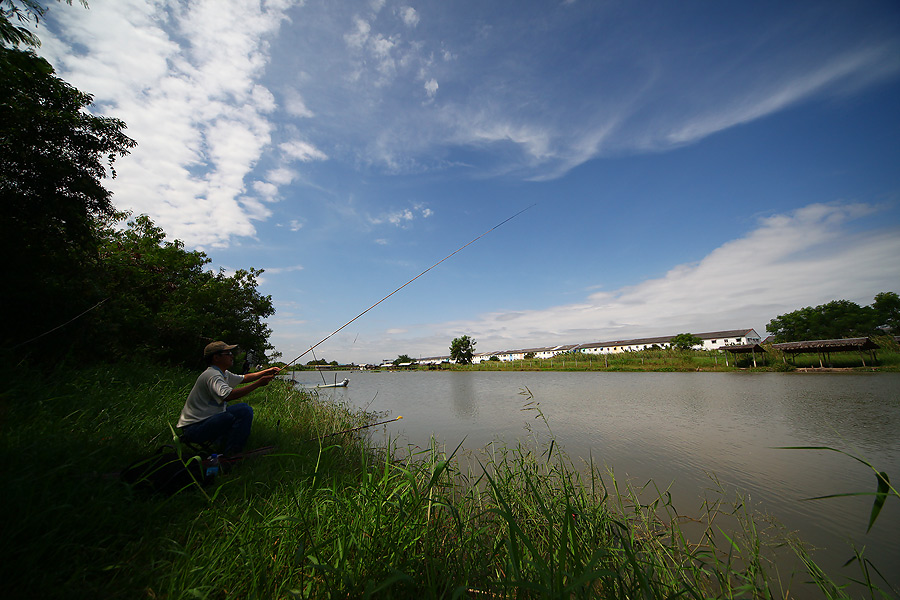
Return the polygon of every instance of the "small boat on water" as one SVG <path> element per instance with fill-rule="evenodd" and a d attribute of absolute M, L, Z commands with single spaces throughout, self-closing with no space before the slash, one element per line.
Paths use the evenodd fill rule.
<path fill-rule="evenodd" d="M 330 388 L 347 387 L 349 383 L 349 379 L 344 378 L 341 382 L 337 382 L 330 384 L 324 383 L 316 386 L 317 389 Z"/>

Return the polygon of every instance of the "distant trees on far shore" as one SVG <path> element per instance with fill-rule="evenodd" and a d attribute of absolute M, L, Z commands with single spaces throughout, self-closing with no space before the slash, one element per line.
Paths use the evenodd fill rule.
<path fill-rule="evenodd" d="M 861 306 L 848 300 L 836 300 L 814 307 L 805 307 L 776 317 L 769 322 L 766 329 L 773 335 L 775 343 L 810 340 L 861 337 L 890 333 L 896 335 L 900 328 L 900 296 L 894 292 L 883 292 L 876 295 L 872 304 L 868 306 Z"/>

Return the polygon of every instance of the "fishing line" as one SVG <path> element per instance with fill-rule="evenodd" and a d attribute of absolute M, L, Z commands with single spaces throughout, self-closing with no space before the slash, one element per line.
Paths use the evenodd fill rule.
<path fill-rule="evenodd" d="M 62 324 L 21 343 L 11 347 L 11 349 L 15 349 L 19 347 L 34 341 L 64 327 L 69 324 L 97 308 L 110 299 L 106 298 L 69 320 Z"/>
<path fill-rule="evenodd" d="M 459 248 L 425 270 L 385 296 L 321 340 L 293 360 L 286 364 L 281 368 L 286 368 L 310 352 L 330 338 L 383 302 L 425 274 L 445 261 L 508 222 L 536 205 L 536 203 L 523 209 L 494 226 L 485 232 Z"/>
<path fill-rule="evenodd" d="M 327 385 L 327 381 L 325 380 L 324 375 L 320 369 L 319 370 L 318 360 L 314 352 L 312 352 L 312 355 L 315 362 L 315 368 L 320 374 L 322 378 L 323 382 L 323 384 Z"/>
<path fill-rule="evenodd" d="M 325 435 L 320 438 L 312 438 L 305 441 L 312 441 L 324 439 L 347 433 L 353 432 L 359 430 L 389 423 L 399 420 L 403 419 L 402 415 L 397 417 L 383 421 L 353 428 Z"/>

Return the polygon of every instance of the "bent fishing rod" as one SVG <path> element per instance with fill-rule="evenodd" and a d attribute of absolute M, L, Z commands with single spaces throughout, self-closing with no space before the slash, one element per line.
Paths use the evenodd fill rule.
<path fill-rule="evenodd" d="M 535 203 L 519 211 L 491 228 L 480 235 L 446 256 L 382 298 L 367 308 L 352 319 L 344 324 L 288 363 L 284 365 L 283 369 L 288 367 L 336 334 L 367 313 L 398 292 L 442 263 L 503 225 L 536 205 Z"/>

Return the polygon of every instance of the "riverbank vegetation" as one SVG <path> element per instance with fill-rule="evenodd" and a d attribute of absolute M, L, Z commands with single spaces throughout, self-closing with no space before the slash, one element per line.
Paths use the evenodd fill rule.
<path fill-rule="evenodd" d="M 892 336 L 878 336 L 872 339 L 881 347 L 876 353 L 877 359 L 875 364 L 867 354 L 864 365 L 859 354 L 855 352 L 830 353 L 822 364 L 817 354 L 806 354 L 788 356 L 769 345 L 765 346 L 765 353 L 735 355 L 722 352 L 693 350 L 659 349 L 600 355 L 585 354 L 576 352 L 561 354 L 551 358 L 530 358 L 514 361 L 485 361 L 472 365 L 441 364 L 440 369 L 472 371 L 608 371 L 617 372 L 672 371 L 687 372 L 691 371 L 718 372 L 743 370 L 780 372 L 813 369 L 844 369 L 859 371 L 878 371 L 895 372 L 900 371 L 900 348 Z M 416 368 L 424 370 L 435 367 L 419 364 Z"/>
<path fill-rule="evenodd" d="M 379 419 L 277 382 L 249 397 L 257 413 L 250 446 L 276 445 L 276 452 L 244 462 L 203 490 L 190 488 L 168 498 L 138 493 L 119 481 L 114 472 L 172 439 L 173 423 L 196 374 L 147 364 L 58 370 L 50 374 L 25 371 L 1 398 L 5 520 L 1 567 L 6 598 L 350 598 L 361 597 L 474 598 L 673 597 L 774 598 L 803 595 L 841 598 L 846 593 L 816 566 L 801 542 L 722 493 L 711 496 L 698 515 L 673 507 L 667 494 L 649 484 L 638 489 L 597 465 L 572 465 L 549 435 L 546 445 L 497 447 L 478 457 L 485 471 L 476 473 L 461 465 L 473 463 L 441 448 L 393 448 L 390 452 L 358 434 L 327 435 Z M 785 571 L 785 555 L 803 569 L 793 574 Z M 869 568 L 871 591 L 886 587 Z"/>
<path fill-rule="evenodd" d="M 258 269 L 238 269 L 233 274 L 207 269 L 211 260 L 204 252 L 186 250 L 182 241 L 166 241 L 164 232 L 145 215 L 133 217 L 114 208 L 111 194 L 103 185 L 104 177 L 115 176 L 114 161 L 128 154 L 136 143 L 125 135 L 125 123 L 88 112 L 93 99 L 56 76 L 50 63 L 31 52 L 0 45 L 0 176 L 0 196 L 4 201 L 4 217 L 0 222 L 0 253 L 8 259 L 6 279 L 15 283 L 15 292 L 0 295 L 0 310 L 9 317 L 0 333 L 0 346 L 17 356 L 43 362 L 60 360 L 70 355 L 78 360 L 115 360 L 136 354 L 191 367 L 199 366 L 203 347 L 212 340 L 227 339 L 254 353 L 260 363 L 271 348 L 266 318 L 275 313 L 271 298 L 257 292 Z M 22 5 L 35 17 L 42 10 L 37 2 Z M 7 24 L 5 8 L 0 23 Z"/>

